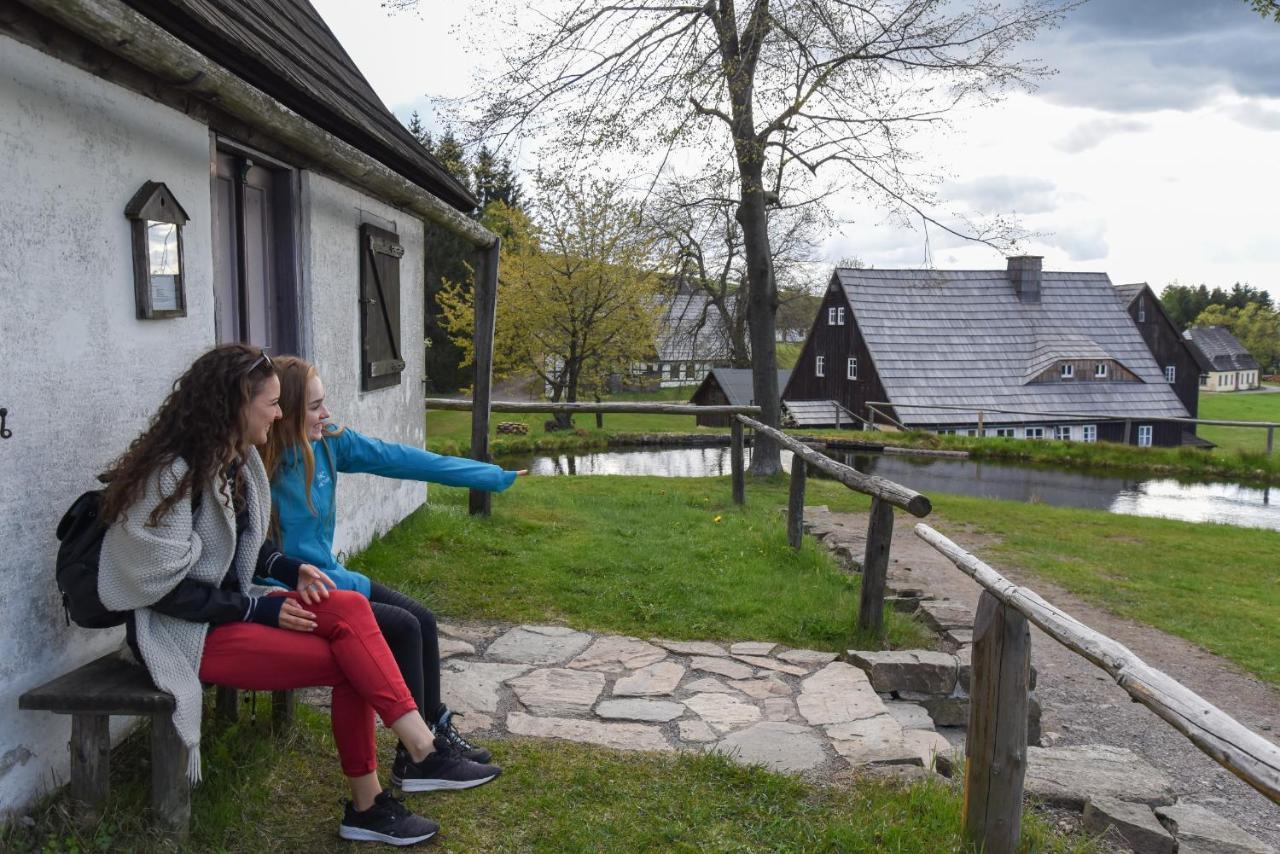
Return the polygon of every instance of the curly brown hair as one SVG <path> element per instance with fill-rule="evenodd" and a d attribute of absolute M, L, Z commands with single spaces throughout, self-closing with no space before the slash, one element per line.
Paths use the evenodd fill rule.
<path fill-rule="evenodd" d="M 107 525 L 119 519 L 141 496 L 152 474 L 180 458 L 188 465 L 175 493 L 165 496 L 149 516 L 147 524 L 154 527 L 177 502 L 189 497 L 199 485 L 210 482 L 229 463 L 228 452 L 238 444 L 242 433 L 241 412 L 276 370 L 259 347 L 246 344 L 227 344 L 216 347 L 200 356 L 173 384 L 172 390 L 152 419 L 147 429 L 131 443 L 127 451 L 100 477 L 107 482 L 102 520 Z M 234 502 L 223 482 L 223 498 L 229 506 Z"/>

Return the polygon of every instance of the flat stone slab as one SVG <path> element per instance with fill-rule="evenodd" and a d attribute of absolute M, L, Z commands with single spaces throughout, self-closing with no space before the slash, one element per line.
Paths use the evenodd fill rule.
<path fill-rule="evenodd" d="M 764 719 L 770 721 L 799 722 L 800 718 L 793 700 L 785 697 L 771 697 L 763 700 Z"/>
<path fill-rule="evenodd" d="M 838 657 L 837 653 L 800 649 L 779 653 L 776 657 L 782 661 L 806 667 L 818 667 L 835 661 Z"/>
<path fill-rule="evenodd" d="M 1145 804 L 1137 804 L 1112 798 L 1099 797 L 1090 800 L 1084 807 L 1083 822 L 1086 831 L 1103 837 L 1103 841 L 1121 842 L 1138 854 L 1174 854 L 1177 846 L 1173 836 L 1163 827 L 1150 807 Z"/>
<path fill-rule="evenodd" d="M 1172 804 L 1176 797 L 1170 779 L 1163 773 L 1129 749 L 1103 745 L 1043 748 L 1028 746 L 1025 791 L 1053 804 L 1082 810 L 1085 803 L 1095 797 L 1106 797 L 1153 805 Z"/>
<path fill-rule="evenodd" d="M 600 702 L 595 709 L 596 715 L 601 718 L 653 722 L 666 722 L 680 717 L 686 709 L 682 703 L 662 700 L 638 699 L 612 699 Z"/>
<path fill-rule="evenodd" d="M 520 701 L 534 714 L 550 716 L 590 712 L 606 683 L 606 676 L 601 673 L 558 668 L 544 668 L 507 681 Z"/>
<path fill-rule="evenodd" d="M 693 656 L 727 657 L 727 651 L 719 645 L 711 642 L 701 641 L 676 641 L 654 638 L 653 643 L 666 649 L 671 652 L 682 655 Z"/>
<path fill-rule="evenodd" d="M 534 665 L 548 665 L 564 663 L 584 650 L 592 640 L 591 635 L 563 627 L 551 626 L 522 625 L 510 630 L 493 642 L 485 652 L 486 657 Z"/>
<path fill-rule="evenodd" d="M 476 644 L 484 644 L 503 631 L 500 627 L 479 627 L 461 626 L 445 623 L 437 623 L 438 634 L 467 641 Z"/>
<path fill-rule="evenodd" d="M 469 642 L 445 636 L 438 637 L 439 651 L 439 656 L 441 660 L 449 658 L 456 655 L 474 655 L 476 650 L 474 645 Z"/>
<path fill-rule="evenodd" d="M 915 615 L 930 628 L 937 633 L 941 633 L 949 629 L 973 629 L 973 611 L 965 605 L 959 604 L 952 600 L 922 601 Z"/>
<path fill-rule="evenodd" d="M 768 657 L 734 654 L 733 658 L 756 667 L 775 671 L 797 676 L 803 676 L 809 674 L 809 668 L 785 663 Z"/>
<path fill-rule="evenodd" d="M 584 651 L 567 664 L 569 668 L 619 673 L 644 667 L 659 662 L 667 657 L 667 651 L 637 638 L 621 636 L 605 636 L 597 639 Z"/>
<path fill-rule="evenodd" d="M 465 713 L 455 712 L 451 720 L 453 726 L 459 733 L 466 734 L 490 730 L 494 725 L 494 719 L 490 716 L 479 712 Z"/>
<path fill-rule="evenodd" d="M 928 711 L 924 706 L 913 703 L 897 701 L 886 701 L 885 705 L 889 714 L 905 728 L 910 729 L 926 730 L 933 729 L 935 725 L 933 720 Z"/>
<path fill-rule="evenodd" d="M 762 722 L 728 736 L 715 745 L 714 750 L 729 756 L 743 764 L 762 765 L 776 772 L 797 773 L 814 769 L 825 763 L 826 757 L 821 741 L 809 727 L 787 722 Z"/>
<path fill-rule="evenodd" d="M 1156 807 L 1155 812 L 1163 824 L 1170 829 L 1178 842 L 1178 851 L 1214 854 L 1275 854 L 1275 849 L 1242 830 L 1234 823 L 1199 805 L 1180 802 L 1172 806 Z"/>
<path fill-rule="evenodd" d="M 754 703 L 744 701 L 733 695 L 717 693 L 700 693 L 685 699 L 684 703 L 719 733 L 723 734 L 761 720 L 762 712 Z"/>
<path fill-rule="evenodd" d="M 622 750 L 653 751 L 671 751 L 672 747 L 658 727 L 644 724 L 599 722 L 594 720 L 534 716 L 519 712 L 512 712 L 506 719 L 507 728 L 512 734 L 589 743 Z"/>
<path fill-rule="evenodd" d="M 779 678 L 770 676 L 765 678 L 748 680 L 736 680 L 731 683 L 732 687 L 753 698 L 761 700 L 770 697 L 789 697 L 793 692 L 790 686 Z"/>
<path fill-rule="evenodd" d="M 774 643 L 749 641 L 747 642 L 741 642 L 732 644 L 729 651 L 731 655 L 768 656 L 778 645 Z"/>
<path fill-rule="evenodd" d="M 729 686 L 715 677 L 709 676 L 690 681 L 683 686 L 684 690 L 694 693 L 710 692 L 717 693 L 739 693 L 738 689 Z"/>
<path fill-rule="evenodd" d="M 838 724 L 888 713 L 883 702 L 871 687 L 866 675 L 862 670 L 842 662 L 833 662 L 802 682 L 802 689 L 797 698 L 797 705 L 800 713 L 811 725 Z"/>
<path fill-rule="evenodd" d="M 662 661 L 636 670 L 628 675 L 618 678 L 613 687 L 613 696 L 658 696 L 671 694 L 684 676 L 687 669 L 674 661 Z"/>
<path fill-rule="evenodd" d="M 698 718 L 689 718 L 678 723 L 677 727 L 680 732 L 680 740 L 703 744 L 709 741 L 714 741 L 719 737 L 711 727 L 707 726 L 707 722 Z"/>
<path fill-rule="evenodd" d="M 882 714 L 874 717 L 832 725 L 825 727 L 826 734 L 834 740 L 845 741 L 864 740 L 877 743 L 900 742 L 903 737 L 904 729 L 900 723 L 890 715 Z"/>
<path fill-rule="evenodd" d="M 852 651 L 848 653 L 851 662 L 866 672 L 872 685 L 877 692 L 892 692 L 907 691 L 948 696 L 956 685 L 958 673 L 957 659 L 952 654 L 926 650 Z"/>
<path fill-rule="evenodd" d="M 722 658 L 696 656 L 691 659 L 690 664 L 691 669 L 704 671 L 734 679 L 744 679 L 751 678 L 755 673 L 754 669 L 742 663 Z"/>
<path fill-rule="evenodd" d="M 931 730 L 916 730 L 906 729 L 903 735 L 903 740 L 906 746 L 917 751 L 925 768 L 930 769 L 937 767 L 950 767 L 953 748 L 949 741 L 943 736 Z"/>
<path fill-rule="evenodd" d="M 441 677 L 442 700 L 450 708 L 470 716 L 476 712 L 497 713 L 503 683 L 527 672 L 531 668 L 526 665 L 477 662 L 453 659 L 443 663 Z"/>
<path fill-rule="evenodd" d="M 887 742 L 862 739 L 855 740 L 832 740 L 832 747 L 853 767 L 907 765 L 923 768 L 923 761 L 918 751 L 906 745 L 901 739 Z"/>

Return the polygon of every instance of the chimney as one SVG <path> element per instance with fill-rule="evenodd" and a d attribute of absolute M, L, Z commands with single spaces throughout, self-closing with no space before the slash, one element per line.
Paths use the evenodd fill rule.
<path fill-rule="evenodd" d="M 1042 256 L 1012 256 L 1007 258 L 1007 274 L 1020 301 L 1025 304 L 1039 304 L 1041 300 L 1042 268 Z"/>

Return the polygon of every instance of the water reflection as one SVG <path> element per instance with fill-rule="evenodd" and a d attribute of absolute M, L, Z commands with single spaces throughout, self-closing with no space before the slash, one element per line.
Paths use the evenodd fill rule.
<path fill-rule="evenodd" d="M 866 473 L 879 475 L 926 493 L 946 493 L 1059 506 L 1106 510 L 1117 513 L 1280 530 L 1280 505 L 1273 502 L 1270 489 L 1251 488 L 1230 483 L 1185 483 L 1170 479 L 1123 478 L 1045 468 L 954 459 L 831 452 L 831 456 Z M 729 449 L 721 447 L 616 451 L 573 455 L 504 458 L 499 461 L 507 468 L 527 468 L 536 475 L 617 475 L 683 477 L 727 476 L 731 470 Z M 791 454 L 782 452 L 784 468 L 789 469 Z"/>

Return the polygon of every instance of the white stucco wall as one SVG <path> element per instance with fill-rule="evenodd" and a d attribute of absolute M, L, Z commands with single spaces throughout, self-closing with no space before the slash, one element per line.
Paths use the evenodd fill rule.
<path fill-rule="evenodd" d="M 0 721 L 0 815 L 13 811 L 67 776 L 69 718 L 17 710 L 17 697 L 25 690 L 120 645 L 123 630 L 91 631 L 65 626 L 53 577 L 56 522 L 77 494 L 97 485 L 94 477 L 141 431 L 175 377 L 213 341 L 208 129 L 203 124 L 0 35 L 0 275 L 0 406 L 7 407 L 12 438 L 0 441 Z M 148 179 L 166 182 L 192 219 L 184 230 L 188 309 L 187 318 L 146 321 L 136 320 L 129 227 L 122 210 L 139 186 Z"/>
<path fill-rule="evenodd" d="M 425 435 L 422 384 L 424 373 L 424 339 L 423 226 L 418 219 L 321 175 L 304 172 L 302 194 L 303 279 L 308 283 L 303 293 L 304 349 L 322 377 L 333 421 L 377 438 L 423 447 Z M 400 261 L 400 304 L 401 354 L 407 365 L 399 385 L 370 392 L 360 392 L 360 322 L 357 307 L 360 259 L 359 226 L 367 222 L 397 233 L 405 252 Z M 363 474 L 345 474 L 340 477 L 335 547 L 341 555 L 358 551 L 422 504 L 426 495 L 423 484 L 390 480 Z"/>

